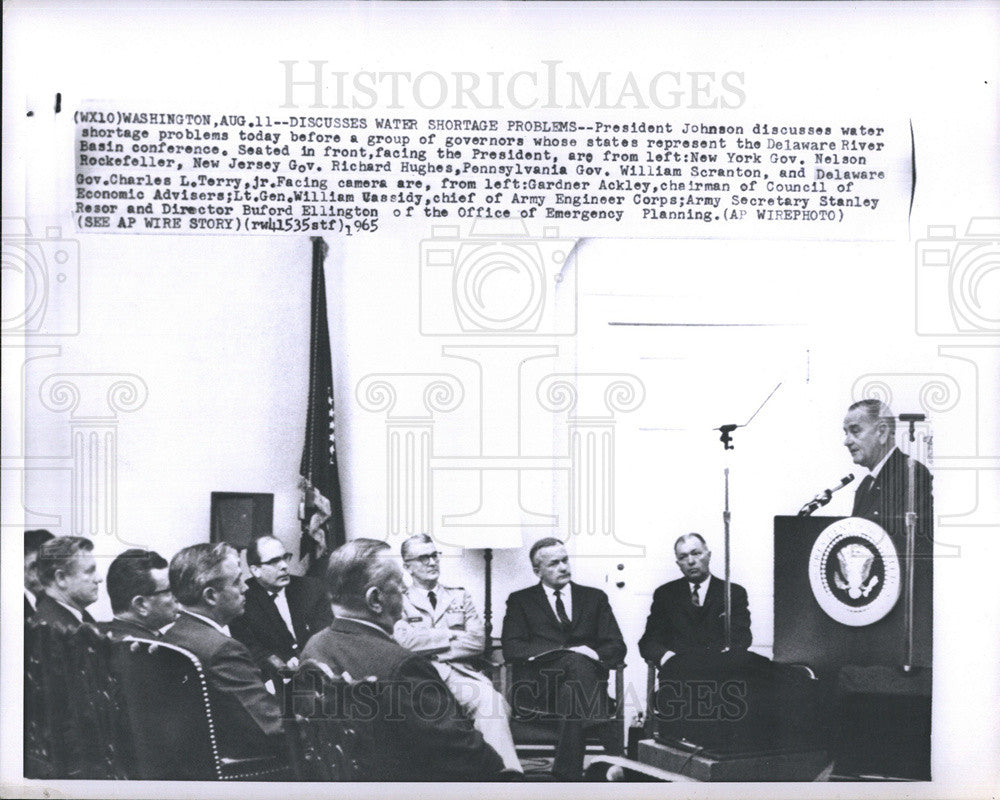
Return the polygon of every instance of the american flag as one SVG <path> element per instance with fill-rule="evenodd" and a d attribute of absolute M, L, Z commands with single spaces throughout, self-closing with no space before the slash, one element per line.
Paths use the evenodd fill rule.
<path fill-rule="evenodd" d="M 305 440 L 300 469 L 300 488 L 302 492 L 299 515 L 302 525 L 301 556 L 310 560 L 309 574 L 322 574 L 329 553 L 346 540 L 336 450 L 332 364 L 326 299 L 324 263 L 328 248 L 322 237 L 312 237 L 312 277 L 310 341 L 310 371 Z"/>

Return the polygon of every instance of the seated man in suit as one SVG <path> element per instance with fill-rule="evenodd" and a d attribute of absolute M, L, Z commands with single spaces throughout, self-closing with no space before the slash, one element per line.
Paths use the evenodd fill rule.
<path fill-rule="evenodd" d="M 38 553 L 41 545 L 55 537 L 52 533 L 44 529 L 26 530 L 24 536 L 24 604 L 25 620 L 29 619 L 34 615 L 38 597 L 42 593 L 43 589 L 38 577 L 37 564 Z"/>
<path fill-rule="evenodd" d="M 655 590 L 644 634 L 639 642 L 640 653 L 645 660 L 661 668 L 676 655 L 682 655 L 681 662 L 696 667 L 699 661 L 712 668 L 722 662 L 720 656 L 727 653 L 729 661 L 739 660 L 751 645 L 752 639 L 747 593 L 742 586 L 731 582 L 731 643 L 727 646 L 725 639 L 725 611 L 724 582 L 711 575 L 709 568 L 711 553 L 703 537 L 697 533 L 689 533 L 678 538 L 674 546 L 676 562 L 684 577 L 665 584 Z"/>
<path fill-rule="evenodd" d="M 386 542 L 368 539 L 353 539 L 329 555 L 328 582 L 335 618 L 328 628 L 312 637 L 301 656 L 328 665 L 337 675 L 345 672 L 359 680 L 372 676 L 378 680 L 370 770 L 372 778 L 380 780 L 415 781 L 480 781 L 498 778 L 504 769 L 502 760 L 474 726 L 429 660 L 401 646 L 392 637 L 393 628 L 403 613 L 403 585 L 401 569 L 388 556 Z"/>
<path fill-rule="evenodd" d="M 311 636 L 327 626 L 332 618 L 328 597 L 323 583 L 315 579 L 290 575 L 289 564 L 292 558 L 281 541 L 271 535 L 251 540 L 246 551 L 246 558 L 252 577 L 247 580 L 246 606 L 243 615 L 233 620 L 231 626 L 232 635 L 246 646 L 255 660 L 268 675 L 277 681 L 280 669 L 298 666 L 298 653 Z"/>
<path fill-rule="evenodd" d="M 282 731 L 281 710 L 275 697 L 267 691 L 259 669 L 245 646 L 230 635 L 228 624 L 243 612 L 245 584 L 238 554 L 230 545 L 221 543 L 199 544 L 182 549 L 172 559 L 169 566 L 170 587 L 181 608 L 177 620 L 163 636 L 163 641 L 188 650 L 198 658 L 206 672 L 221 753 L 225 757 L 251 757 L 271 754 L 279 744 L 275 739 Z"/>
<path fill-rule="evenodd" d="M 93 554 L 93 544 L 89 539 L 73 536 L 59 536 L 51 539 L 40 547 L 37 562 L 38 577 L 44 591 L 38 598 L 33 620 L 72 629 L 79 628 L 81 624 L 96 622 L 86 609 L 96 601 L 101 580 L 97 572 L 96 560 Z"/>
<path fill-rule="evenodd" d="M 522 768 L 515 749 L 508 720 L 509 710 L 504 700 L 489 680 L 468 662 L 482 656 L 485 642 L 484 627 L 469 592 L 461 587 L 448 587 L 439 583 L 440 558 L 433 540 L 426 534 L 418 534 L 405 540 L 401 546 L 402 562 L 414 581 L 403 597 L 403 617 L 396 623 L 394 634 L 397 641 L 405 647 L 431 658 L 440 675 L 486 740 L 502 756 L 506 768 L 520 772 Z"/>
<path fill-rule="evenodd" d="M 512 661 L 527 660 L 526 675 L 536 692 L 540 708 L 562 717 L 560 734 L 552 771 L 556 779 L 575 780 L 581 778 L 585 744 L 585 728 L 592 724 L 595 716 L 606 719 L 607 683 L 609 671 L 624 660 L 626 646 L 606 595 L 601 590 L 572 583 L 567 550 L 560 540 L 549 537 L 535 542 L 529 554 L 533 570 L 540 580 L 540 584 L 512 593 L 508 599 L 502 634 L 502 645 L 505 658 Z"/>
<path fill-rule="evenodd" d="M 154 639 L 160 637 L 160 630 L 174 621 L 177 611 L 175 600 L 170 588 L 168 573 L 168 562 L 156 552 L 133 548 L 124 551 L 115 558 L 109 567 L 106 579 L 107 589 L 113 612 L 113 620 L 99 624 L 99 629 L 117 639 L 128 637 Z"/>
<path fill-rule="evenodd" d="M 747 591 L 739 584 L 731 583 L 730 642 L 725 641 L 725 582 L 710 574 L 711 552 L 701 534 L 691 532 L 678 538 L 674 546 L 676 562 L 684 576 L 656 588 L 639 650 L 645 660 L 659 669 L 659 685 L 654 710 L 662 734 L 671 739 L 686 739 L 710 750 L 739 751 L 798 746 L 825 736 L 816 685 L 804 674 L 787 665 L 777 664 L 748 650 L 752 642 Z"/>

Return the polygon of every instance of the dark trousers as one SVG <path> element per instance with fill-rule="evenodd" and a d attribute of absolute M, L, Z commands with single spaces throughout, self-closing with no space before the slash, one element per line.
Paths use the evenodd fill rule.
<path fill-rule="evenodd" d="M 515 687 L 514 704 L 519 714 L 529 717 L 538 712 L 558 717 L 559 732 L 552 772 L 555 777 L 564 780 L 575 780 L 581 778 L 587 729 L 608 719 L 610 707 L 610 699 L 607 692 L 608 669 L 587 657 L 574 652 L 558 652 L 541 658 L 525 666 Z"/>
<path fill-rule="evenodd" d="M 711 653 L 706 651 L 679 654 L 670 659 L 660 671 L 654 711 L 659 737 L 670 741 L 684 740 L 716 752 L 746 752 L 818 748 L 828 739 L 828 714 L 820 683 L 808 678 L 805 672 L 746 651 Z"/>

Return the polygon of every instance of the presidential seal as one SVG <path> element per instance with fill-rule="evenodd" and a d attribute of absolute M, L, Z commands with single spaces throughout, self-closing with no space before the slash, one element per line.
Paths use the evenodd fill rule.
<path fill-rule="evenodd" d="M 869 625 L 882 619 L 891 611 L 900 596 L 901 576 L 900 562 L 895 547 L 886 531 L 877 524 L 865 519 L 850 517 L 831 524 L 819 536 L 813 546 L 809 561 L 809 580 L 816 600 L 825 613 L 836 621 L 848 626 L 859 627 Z"/>

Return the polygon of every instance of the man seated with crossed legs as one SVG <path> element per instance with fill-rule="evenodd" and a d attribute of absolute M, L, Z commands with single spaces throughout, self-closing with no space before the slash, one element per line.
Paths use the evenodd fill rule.
<path fill-rule="evenodd" d="M 509 725 L 509 707 L 487 678 L 468 663 L 483 654 L 485 642 L 484 626 L 469 592 L 461 587 L 448 587 L 440 583 L 440 556 L 432 539 L 426 534 L 418 534 L 405 540 L 401 546 L 402 562 L 414 581 L 403 597 L 403 616 L 395 625 L 394 636 L 400 644 L 431 659 L 440 675 L 486 740 L 502 758 L 507 769 L 521 772 Z"/>
<path fill-rule="evenodd" d="M 559 739 L 552 770 L 553 776 L 564 781 L 581 779 L 585 745 L 585 729 L 607 718 L 607 682 L 609 671 L 624 659 L 626 647 L 606 594 L 601 590 L 572 583 L 567 549 L 559 539 L 548 537 L 537 541 L 528 552 L 533 570 L 540 580 L 538 584 L 510 594 L 501 636 L 505 659 L 525 661 L 524 677 L 534 685 L 535 695 L 543 710 L 557 714 L 561 718 Z M 514 700 L 518 703 L 524 683 L 519 684 Z"/>

